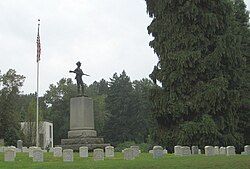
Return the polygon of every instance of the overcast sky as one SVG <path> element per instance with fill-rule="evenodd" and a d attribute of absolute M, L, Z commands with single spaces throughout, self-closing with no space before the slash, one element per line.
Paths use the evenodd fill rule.
<path fill-rule="evenodd" d="M 116 71 L 119 75 L 124 69 L 131 80 L 139 80 L 143 78 L 148 77 L 157 61 L 157 57 L 147 43 L 152 39 L 147 32 L 147 26 L 152 22 L 146 12 L 146 4 L 144 0 L 0 0 L 0 66 L 1 74 L 5 73 L 10 69 L 14 69 L 20 74 L 26 77 L 24 84 L 21 90 L 25 93 L 34 93 L 36 90 L 36 52 L 37 20 L 41 19 L 40 33 L 41 43 L 40 80 L 40 88 L 39 95 L 43 95 L 49 88 L 49 84 L 56 84 L 62 77 L 74 79 L 74 74 L 71 74 L 67 71 L 76 69 L 75 63 L 78 61 L 82 62 L 82 68 L 84 72 L 91 75 L 91 77 L 83 77 L 84 82 L 89 85 L 95 81 L 99 81 L 103 78 L 108 81 Z M 250 7 L 250 0 L 245 0 L 246 4 Z"/>

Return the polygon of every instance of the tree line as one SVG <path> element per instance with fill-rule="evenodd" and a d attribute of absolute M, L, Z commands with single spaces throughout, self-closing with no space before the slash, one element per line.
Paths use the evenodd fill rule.
<path fill-rule="evenodd" d="M 147 12 L 152 19 L 151 23 L 148 27 L 148 32 L 153 38 L 149 44 L 153 49 L 159 60 L 149 78 L 132 81 L 124 70 L 120 75 L 116 73 L 107 81 L 103 79 L 86 87 L 86 94 L 94 100 L 95 126 L 99 136 L 103 136 L 106 142 L 117 145 L 126 141 L 133 141 L 137 143 L 145 143 L 162 145 L 171 151 L 175 145 L 197 145 L 201 147 L 208 145 L 216 145 L 220 146 L 235 145 L 238 151 L 246 144 L 250 143 L 250 47 L 249 13 L 243 0 L 212 0 L 206 1 L 180 0 L 176 1 L 172 0 L 145 0 L 147 7 Z M 13 144 L 17 138 L 23 137 L 18 122 L 34 119 L 35 94 L 21 95 L 19 89 L 23 84 L 24 76 L 16 74 L 15 70 L 9 70 L 6 74 L 0 75 L 0 82 L 2 86 L 0 93 L 0 137 L 4 138 L 8 144 Z M 62 78 L 59 82 L 50 85 L 48 90 L 39 100 L 41 115 L 40 119 L 44 119 L 52 121 L 54 125 L 54 143 L 59 145 L 62 138 L 67 138 L 67 132 L 69 128 L 69 100 L 76 95 L 76 86 L 71 79 Z M 28 143 L 32 139 L 26 138 Z"/>
<path fill-rule="evenodd" d="M 132 82 L 124 70 L 119 76 L 116 72 L 109 82 L 103 79 L 98 82 L 96 81 L 89 86 L 85 85 L 85 94 L 93 99 L 94 103 L 95 129 L 97 130 L 98 136 L 103 136 L 106 142 L 116 145 L 127 141 L 131 141 L 137 143 L 142 143 L 147 142 L 151 123 L 151 105 L 149 101 L 149 94 L 154 85 L 152 81 L 148 79 L 136 80 Z M 20 94 L 20 88 L 23 84 L 24 77 L 16 74 L 15 70 L 9 70 L 6 74 L 12 73 L 10 79 L 15 79 L 15 81 L 23 81 L 19 85 L 13 84 L 18 90 L 9 100 L 3 100 L 4 94 L 0 99 L 7 104 L 0 107 L 6 107 L 0 110 L 1 113 L 0 120 L 2 126 L 9 126 L 0 128 L 1 138 L 4 138 L 7 145 L 15 145 L 17 139 L 22 139 L 26 145 L 30 146 L 35 144 L 35 136 L 36 134 L 34 121 L 36 121 L 36 93 L 32 94 Z M 67 133 L 69 130 L 70 102 L 70 98 L 77 96 L 76 86 L 73 82 L 71 78 L 63 78 L 55 84 L 51 84 L 45 94 L 39 98 L 39 118 L 41 121 L 45 120 L 53 122 L 54 132 L 54 144 L 59 145 L 62 138 L 67 138 Z M 28 136 L 24 136 L 20 128 L 20 121 L 26 121 L 34 126 L 30 128 Z M 7 85 L 8 90 L 12 90 L 11 85 Z M 12 133 L 3 130 L 5 129 L 11 129 Z M 5 73 L 2 77 L 6 77 Z M 15 101 L 11 99 L 15 97 Z M 13 135 L 13 137 L 8 136 Z"/>

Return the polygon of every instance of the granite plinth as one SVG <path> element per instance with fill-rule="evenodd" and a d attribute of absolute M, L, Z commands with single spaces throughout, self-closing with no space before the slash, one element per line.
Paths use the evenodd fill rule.
<path fill-rule="evenodd" d="M 88 147 L 88 150 L 92 150 L 98 148 L 102 148 L 103 150 L 106 146 L 110 146 L 110 144 L 105 144 L 103 138 L 101 138 L 97 137 L 97 133 L 94 127 L 94 118 L 93 105 L 93 101 L 91 98 L 82 96 L 84 97 L 79 97 L 71 98 L 70 103 L 70 131 L 68 131 L 68 138 L 66 139 L 61 139 L 61 145 L 57 145 L 58 147 L 62 147 L 62 149 L 72 149 L 75 151 L 79 151 L 79 147 L 85 146 Z"/>
<path fill-rule="evenodd" d="M 77 138 L 82 137 L 80 138 L 85 137 L 97 137 L 97 135 L 96 130 L 70 130 L 72 131 L 68 131 L 68 138 Z"/>
<path fill-rule="evenodd" d="M 65 145 L 76 144 L 94 144 L 92 143 L 97 144 L 103 144 L 104 142 L 103 138 L 99 138 L 95 137 L 97 138 L 83 138 L 67 139 L 61 139 L 61 144 Z"/>
<path fill-rule="evenodd" d="M 101 144 L 79 144 L 63 145 L 58 145 L 56 146 L 62 147 L 63 151 L 65 149 L 73 149 L 75 151 L 79 151 L 79 147 L 85 146 L 89 148 L 88 149 L 89 151 L 93 151 L 94 149 L 99 148 L 103 149 L 107 146 L 110 146 L 110 144 L 106 144 L 105 143 Z"/>
<path fill-rule="evenodd" d="M 74 97 L 76 98 L 71 98 L 70 103 L 70 130 L 94 130 L 94 120 L 93 105 L 93 101 L 91 98 L 85 97 Z"/>

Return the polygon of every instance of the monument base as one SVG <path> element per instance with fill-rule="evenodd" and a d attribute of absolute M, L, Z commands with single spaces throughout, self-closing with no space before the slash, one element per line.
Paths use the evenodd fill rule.
<path fill-rule="evenodd" d="M 95 130 L 71 130 L 73 131 L 68 131 L 68 138 L 77 138 L 81 137 L 79 138 L 84 137 L 97 137 L 97 134 Z"/>
<path fill-rule="evenodd" d="M 101 138 L 97 137 L 97 133 L 94 129 L 94 120 L 93 105 L 93 101 L 91 98 L 85 97 L 75 97 L 77 98 L 72 98 L 70 101 L 70 131 L 68 131 L 68 138 L 66 139 L 61 139 L 61 145 L 56 145 L 63 148 L 61 149 L 72 149 L 75 151 L 79 151 L 80 146 L 87 146 L 89 150 L 92 150 L 96 148 L 100 148 L 104 149 L 106 146 L 110 146 L 110 144 L 105 144 L 103 138 Z"/>

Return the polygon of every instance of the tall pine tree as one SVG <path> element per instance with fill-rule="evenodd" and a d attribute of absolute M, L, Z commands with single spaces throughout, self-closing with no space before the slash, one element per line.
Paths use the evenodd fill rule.
<path fill-rule="evenodd" d="M 154 38 L 150 43 L 158 57 L 159 61 L 150 76 L 154 82 L 160 82 L 161 86 L 152 91 L 152 100 L 155 112 L 154 116 L 158 124 L 153 135 L 155 141 L 170 148 L 177 144 L 194 145 L 204 146 L 205 145 L 237 145 L 242 139 L 238 127 L 239 116 L 237 112 L 240 104 L 239 92 L 240 80 L 239 76 L 241 72 L 244 61 L 240 51 L 241 46 L 239 37 L 232 31 L 235 26 L 232 3 L 227 0 L 204 0 L 200 1 L 186 0 L 162 0 L 158 1 L 152 0 L 146 0 L 148 13 L 153 19 L 147 30 Z"/>

